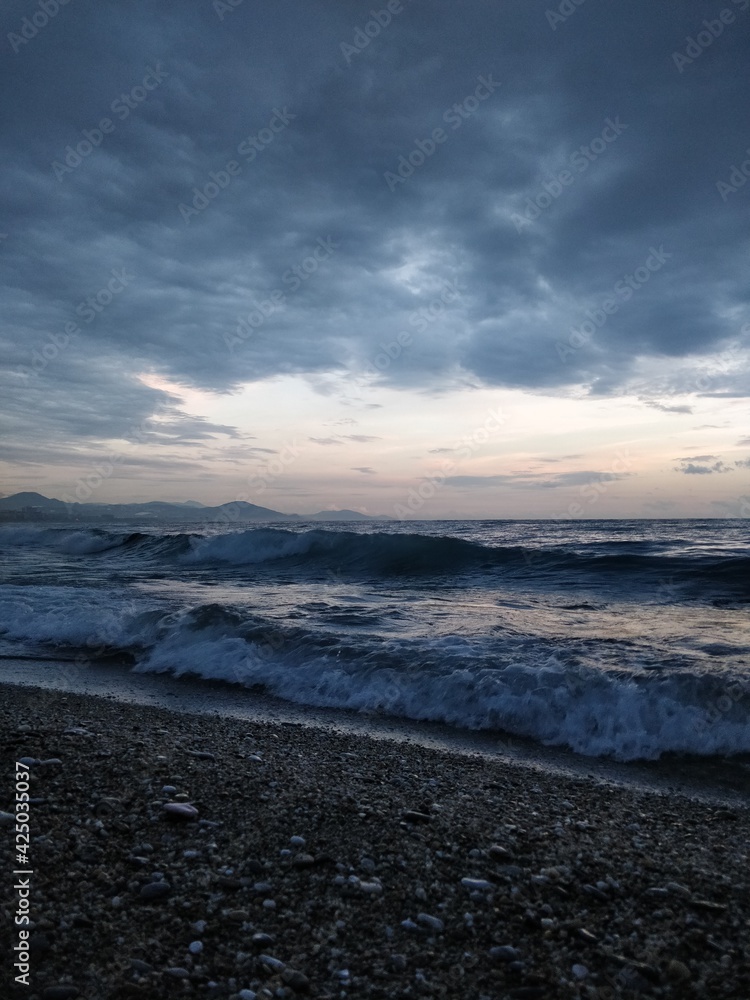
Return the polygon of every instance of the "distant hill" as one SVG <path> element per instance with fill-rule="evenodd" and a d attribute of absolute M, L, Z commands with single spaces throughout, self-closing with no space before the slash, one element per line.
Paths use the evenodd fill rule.
<path fill-rule="evenodd" d="M 285 513 L 243 501 L 233 501 L 214 507 L 206 506 L 196 501 L 171 502 L 153 501 L 139 504 L 69 503 L 47 497 L 35 492 L 28 491 L 0 498 L 0 514 L 26 520 L 119 520 L 151 522 L 182 522 L 199 523 L 218 522 L 229 523 L 255 521 L 297 521 L 304 520 L 337 521 L 369 520 L 378 519 L 350 510 L 322 511 L 310 516 Z"/>
<path fill-rule="evenodd" d="M 24 508 L 42 508 L 47 510 L 64 509 L 65 505 L 62 501 L 48 498 L 38 493 L 28 491 L 1 498 L 0 499 L 0 510 L 20 510 Z"/>
<path fill-rule="evenodd" d="M 309 516 L 307 520 L 326 521 L 349 521 L 390 519 L 383 516 L 371 515 L 366 515 L 359 512 L 347 509 L 340 510 L 325 510 Z"/>

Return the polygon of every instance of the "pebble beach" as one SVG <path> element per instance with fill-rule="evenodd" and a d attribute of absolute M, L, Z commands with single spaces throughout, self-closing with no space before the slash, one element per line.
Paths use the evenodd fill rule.
<path fill-rule="evenodd" d="M 676 795 L 619 787 L 592 778 L 560 776 L 515 763 L 299 725 L 183 714 L 95 697 L 3 684 L 0 712 L 4 746 L 2 948 L 14 994 L 33 1000 L 184 997 L 231 998 L 459 997 L 474 1000 L 641 997 L 688 998 L 750 998 L 749 808 L 711 804 Z M 29 986 L 11 982 L 19 897 L 14 890 L 14 759 L 30 784 Z"/>

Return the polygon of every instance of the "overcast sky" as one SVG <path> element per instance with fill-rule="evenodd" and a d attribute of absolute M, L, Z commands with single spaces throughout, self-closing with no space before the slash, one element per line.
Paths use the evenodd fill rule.
<path fill-rule="evenodd" d="M 750 1 L 655 3 L 651 0 L 506 0 L 406 0 L 363 4 L 339 0 L 163 0 L 156 4 L 133 0 L 5 0 L 0 15 L 0 165 L 2 492 L 26 489 L 96 501 L 193 499 L 212 504 L 239 498 L 302 514 L 333 506 L 411 517 L 750 516 L 750 229 Z"/>

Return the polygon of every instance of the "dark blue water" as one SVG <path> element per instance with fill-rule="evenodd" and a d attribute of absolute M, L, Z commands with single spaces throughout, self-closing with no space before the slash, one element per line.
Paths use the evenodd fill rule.
<path fill-rule="evenodd" d="M 652 759 L 667 751 L 713 755 L 750 752 L 750 525 L 744 520 L 676 521 L 450 521 L 238 527 L 51 526 L 18 524 L 0 526 L 0 653 L 50 656 L 50 670 L 80 670 L 105 656 L 126 657 L 134 671 L 192 675 L 257 688 L 305 705 L 351 708 L 528 736 L 586 754 Z"/>

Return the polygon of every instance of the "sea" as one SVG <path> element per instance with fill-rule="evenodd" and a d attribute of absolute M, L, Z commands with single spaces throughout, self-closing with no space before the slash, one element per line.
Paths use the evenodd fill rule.
<path fill-rule="evenodd" d="M 737 520 L 509 520 L 252 523 L 244 525 L 6 523 L 0 527 L 0 658 L 33 662 L 51 675 L 81 676 L 105 662 L 112 677 L 127 671 L 131 681 L 161 673 L 194 684 L 223 685 L 230 698 L 267 695 L 297 705 L 362 713 L 400 720 L 429 720 L 455 729 L 511 735 L 585 756 L 651 762 L 666 754 L 750 758 L 750 627 L 750 522 Z"/>

